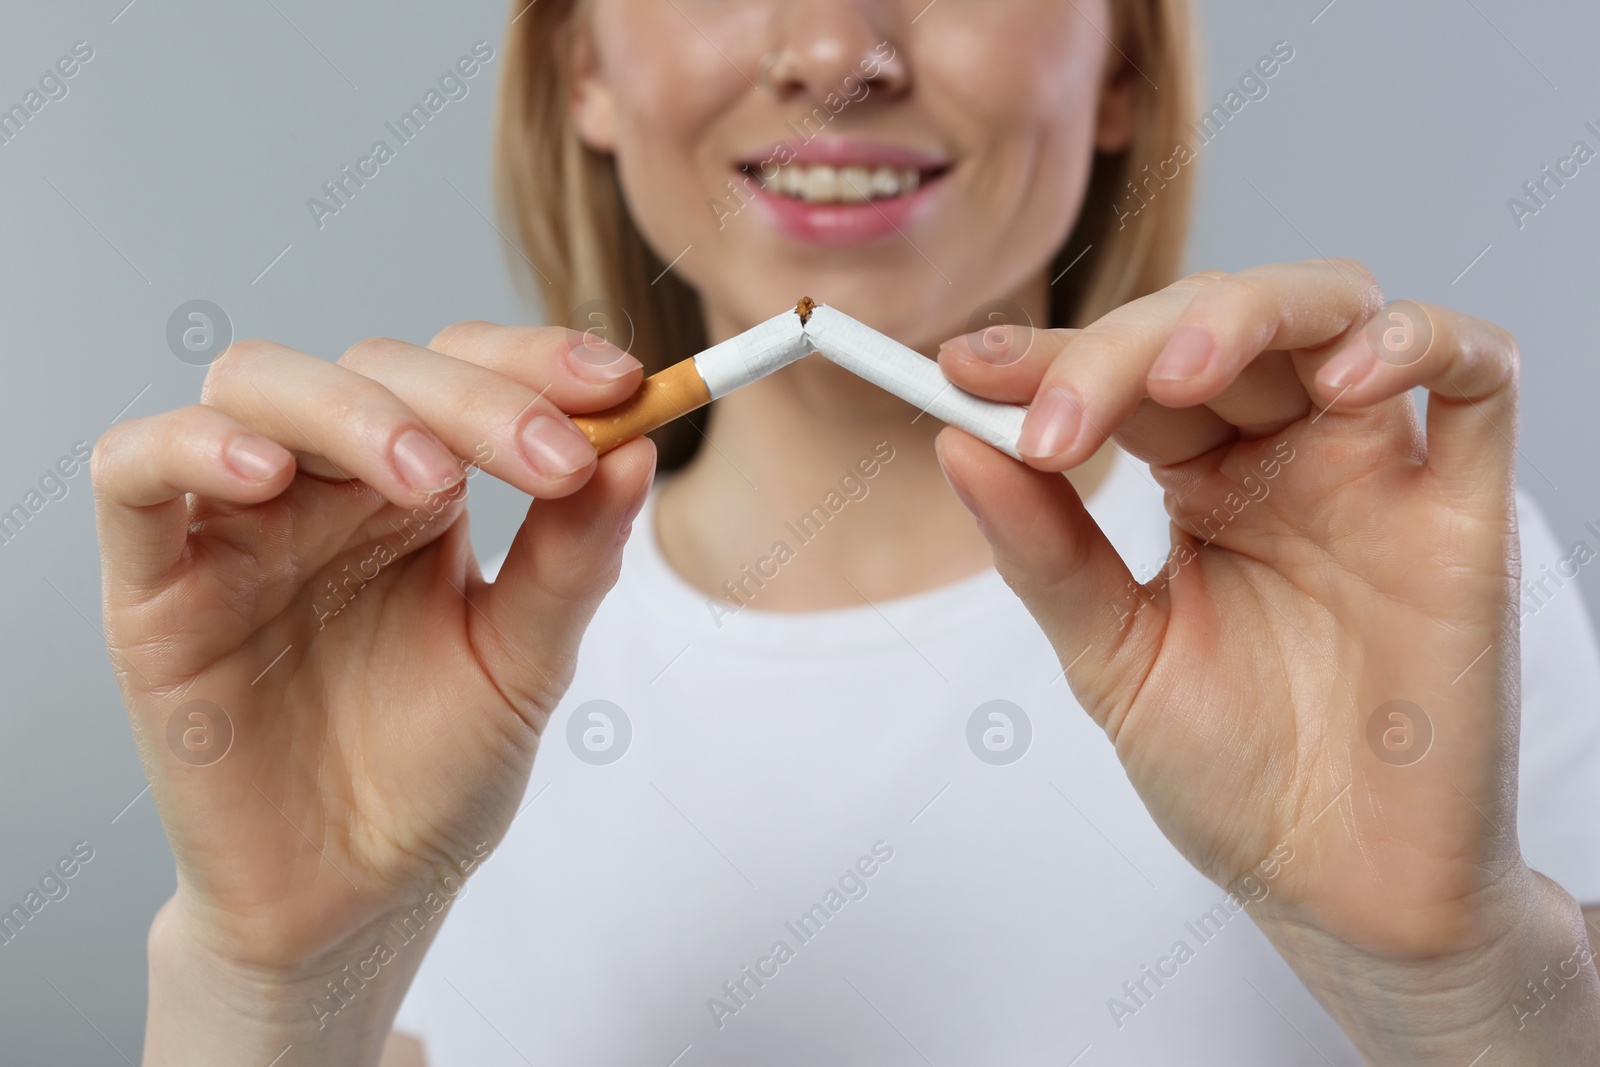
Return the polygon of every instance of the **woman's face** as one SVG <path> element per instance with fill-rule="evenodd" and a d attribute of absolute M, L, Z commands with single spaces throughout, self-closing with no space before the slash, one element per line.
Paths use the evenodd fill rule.
<path fill-rule="evenodd" d="M 714 335 L 743 330 L 808 294 L 919 348 L 967 330 L 969 316 L 987 301 L 1005 298 L 1038 305 L 1050 262 L 1078 215 L 1095 151 L 1124 148 L 1132 135 L 1134 86 L 1106 35 L 1113 32 L 1107 0 L 591 0 L 575 46 L 574 122 L 588 145 L 615 154 L 628 207 L 653 249 L 701 294 Z"/>

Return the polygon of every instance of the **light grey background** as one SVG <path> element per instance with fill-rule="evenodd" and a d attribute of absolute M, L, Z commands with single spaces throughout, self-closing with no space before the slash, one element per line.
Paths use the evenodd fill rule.
<path fill-rule="evenodd" d="M 19 501 L 56 460 L 115 421 L 193 402 L 204 372 L 175 360 L 164 339 L 168 315 L 183 301 L 206 297 L 227 309 L 239 336 L 265 336 L 330 358 L 373 333 L 423 342 L 452 320 L 537 321 L 507 276 L 508 246 L 489 222 L 488 139 L 504 6 L 490 0 L 319 3 L 314 0 L 60 0 L 44 5 L 8 0 L 0 14 L 0 107 L 19 101 L 56 59 L 86 39 L 96 55 L 0 154 L 0 307 L 5 328 L 0 511 Z M 1512 0 L 1303 0 L 1204 2 L 1208 104 L 1282 39 L 1296 56 L 1201 154 L 1202 187 L 1191 264 L 1226 268 L 1326 254 L 1364 259 L 1390 293 L 1454 306 L 1501 323 L 1519 336 L 1525 356 L 1521 476 L 1568 545 L 1600 511 L 1592 458 L 1597 452 L 1595 310 L 1600 293 L 1600 160 L 1588 166 L 1519 231 L 1505 202 L 1581 138 L 1600 148 L 1600 72 L 1592 61 L 1600 14 L 1592 3 L 1525 5 Z M 4 741 L 0 763 L 0 912 L 15 904 L 76 841 L 88 841 L 96 856 L 11 944 L 0 946 L 0 1055 L 7 1063 L 108 1064 L 138 1061 L 144 1000 L 144 940 L 151 915 L 173 889 L 171 863 L 98 634 L 98 568 L 87 473 L 0 549 Z M 496 45 L 497 59 L 321 231 L 304 204 L 482 38 Z M 473 530 L 481 552 L 504 546 L 526 502 L 486 478 L 474 483 Z M 1600 583 L 1593 567 L 1581 577 L 1593 601 Z"/>

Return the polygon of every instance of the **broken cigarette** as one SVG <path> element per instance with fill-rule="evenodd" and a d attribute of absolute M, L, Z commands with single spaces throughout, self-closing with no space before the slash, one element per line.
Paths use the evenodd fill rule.
<path fill-rule="evenodd" d="M 788 310 L 740 334 L 648 377 L 633 396 L 619 405 L 594 414 L 573 416 L 571 420 L 601 454 L 678 418 L 811 353 L 804 336 L 804 320 L 797 315 L 797 309 Z"/>
<path fill-rule="evenodd" d="M 930 359 L 829 306 L 816 305 L 805 328 L 806 340 L 824 357 L 893 394 L 943 422 L 962 429 L 1013 458 L 1018 458 L 1017 445 L 1028 408 L 983 399 L 961 389 L 948 380 L 936 360 Z"/>
<path fill-rule="evenodd" d="M 601 454 L 815 352 L 948 424 L 958 427 L 1016 459 L 1017 443 L 1027 408 L 983 399 L 954 386 L 934 361 L 830 307 L 803 297 L 795 307 L 646 379 L 632 398 L 606 411 L 571 418 Z"/>

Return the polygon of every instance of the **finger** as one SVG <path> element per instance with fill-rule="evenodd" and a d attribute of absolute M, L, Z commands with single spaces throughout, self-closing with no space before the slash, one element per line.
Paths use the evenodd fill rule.
<path fill-rule="evenodd" d="M 202 401 L 305 457 L 300 460 L 300 469 L 325 477 L 364 481 L 393 503 L 408 507 L 461 481 L 465 467 L 414 411 L 381 384 L 336 364 L 266 341 L 237 342 L 213 364 L 204 388 Z"/>
<path fill-rule="evenodd" d="M 567 328 L 505 326 L 479 321 L 465 321 L 445 328 L 427 345 L 430 350 L 471 363 L 510 378 L 539 393 L 543 393 L 560 410 L 571 413 L 586 413 L 612 407 L 631 396 L 644 381 L 641 361 L 592 332 L 581 333 Z"/>
<path fill-rule="evenodd" d="M 1233 383 L 1205 405 L 1172 409 L 1146 397 L 1113 433 L 1113 440 L 1126 451 L 1150 463 L 1165 466 L 1182 464 L 1232 442 L 1271 436 L 1309 413 L 1312 402 L 1288 353 L 1269 353 L 1243 369 Z"/>
<path fill-rule="evenodd" d="M 1167 406 L 1180 407 L 1210 401 L 1225 390 L 1238 374 L 1263 352 L 1313 348 L 1330 343 L 1363 326 L 1382 304 L 1381 290 L 1367 269 L 1354 261 L 1327 259 L 1254 268 L 1223 278 L 1196 295 L 1183 310 L 1148 373 L 1149 395 Z"/>
<path fill-rule="evenodd" d="M 1365 321 L 1380 298 L 1365 269 L 1333 260 L 1259 268 L 1236 275 L 1200 274 L 1117 309 L 1086 329 L 1045 375 L 1019 441 L 1019 453 L 1039 469 L 1061 470 L 1084 461 L 1148 396 L 1171 408 L 1188 407 L 1216 399 L 1262 351 L 1306 347 L 1327 342 Z M 1271 423 L 1277 412 L 1234 411 L 1248 425 Z"/>
<path fill-rule="evenodd" d="M 1236 426 L 1244 439 L 1252 439 L 1273 434 L 1304 417 L 1312 409 L 1312 401 L 1288 352 L 1273 351 L 1264 353 L 1242 368 L 1232 381 L 1204 405 L 1231 425 Z"/>
<path fill-rule="evenodd" d="M 1165 609 L 1160 602 L 1142 609 L 1131 572 L 1087 511 L 1067 478 L 1016 463 L 959 430 L 945 428 L 936 440 L 937 455 L 953 490 L 976 516 L 992 548 L 997 568 L 1049 636 L 1080 704 L 1114 737 L 1127 703 L 1117 695 L 1138 691 L 1126 681 L 1145 675 L 1152 660 Z"/>
<path fill-rule="evenodd" d="M 1122 424 L 1113 436 L 1117 446 L 1132 455 L 1152 465 L 1165 466 L 1182 463 L 1240 439 L 1240 430 L 1205 405 L 1171 410 L 1146 398 Z"/>
<path fill-rule="evenodd" d="M 1281 426 L 1304 414 L 1311 403 L 1286 356 L 1261 375 L 1252 366 L 1210 406 L 1170 409 L 1144 399 L 1111 435 L 1122 449 L 1150 463 L 1180 463 L 1240 437 L 1238 429 L 1217 411 L 1246 413 L 1270 426 Z M 1073 330 L 1041 330 L 1005 324 L 953 338 L 942 345 L 937 356 L 943 372 L 958 387 L 995 401 L 1024 404 L 1032 400 L 1046 371 L 1081 331 Z"/>
<path fill-rule="evenodd" d="M 1004 403 L 1025 404 L 1032 400 L 1045 373 L 1079 331 L 1065 329 L 1043 330 L 1021 325 L 1001 324 L 948 340 L 941 345 L 937 357 L 941 370 L 957 387 L 982 397 Z"/>
<path fill-rule="evenodd" d="M 293 480 L 296 463 L 288 450 L 214 408 L 196 405 L 117 424 L 97 441 L 91 460 L 98 528 L 107 582 L 138 586 L 157 582 L 181 560 L 189 532 L 189 515 L 185 495 L 191 493 L 238 505 L 251 505 L 279 496 Z"/>
<path fill-rule="evenodd" d="M 596 456 L 593 446 L 546 394 L 555 392 L 554 382 L 539 391 L 503 374 L 468 361 L 387 338 L 373 338 L 347 350 L 339 363 L 382 385 L 412 409 L 455 454 L 535 497 L 563 497 L 579 488 L 594 471 Z M 583 392 L 571 380 L 571 372 L 557 368 L 554 372 L 565 381 L 568 394 Z"/>
<path fill-rule="evenodd" d="M 1150 365 L 1181 313 L 1202 289 L 1216 282 L 1214 275 L 1197 275 L 1119 307 L 1073 336 L 1042 375 L 1019 439 L 1018 449 L 1025 461 L 1039 470 L 1062 471 L 1083 462 L 1100 447 L 1146 396 L 1145 376 Z"/>
<path fill-rule="evenodd" d="M 1421 386 L 1430 391 L 1427 413 L 1427 466 L 1439 474 L 1476 478 L 1487 472 L 1499 478 L 1512 468 L 1515 452 L 1519 354 L 1514 338 L 1492 323 L 1437 306 L 1403 300 L 1384 307 L 1372 325 L 1324 352 L 1298 357 L 1302 377 L 1324 406 L 1347 412 L 1369 408 Z"/>
<path fill-rule="evenodd" d="M 566 498 L 534 501 L 494 582 L 475 591 L 482 612 L 474 611 L 474 641 L 509 697 L 525 712 L 539 717 L 534 726 L 539 728 L 570 680 L 571 660 L 559 676 L 541 665 L 537 650 L 575 648 L 601 599 L 616 580 L 622 547 L 648 492 L 654 473 L 655 447 L 647 438 L 638 438 L 603 456 L 593 477 L 583 488 Z"/>

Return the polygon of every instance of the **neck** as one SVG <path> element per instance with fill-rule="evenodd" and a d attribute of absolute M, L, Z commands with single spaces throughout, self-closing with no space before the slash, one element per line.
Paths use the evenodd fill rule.
<path fill-rule="evenodd" d="M 701 450 L 661 491 L 655 529 L 666 558 L 685 579 L 708 595 L 770 611 L 824 610 L 910 595 L 954 582 L 992 567 L 990 550 L 971 515 L 951 492 L 936 459 L 932 442 L 943 424 L 815 355 L 717 401 Z M 1110 445 L 1068 476 L 1086 498 L 1103 480 L 1113 459 Z M 746 326 L 722 321 L 708 309 L 707 320 L 714 341 L 734 335 Z M 1036 321 L 1045 321 L 1044 292 L 1030 295 L 1041 304 Z"/>

